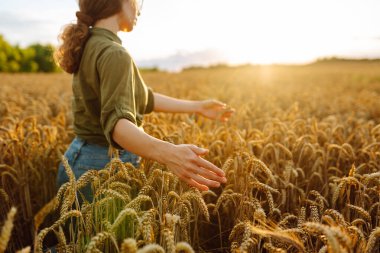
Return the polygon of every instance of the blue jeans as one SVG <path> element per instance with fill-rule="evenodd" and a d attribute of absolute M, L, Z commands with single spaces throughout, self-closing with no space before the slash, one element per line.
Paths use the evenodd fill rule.
<path fill-rule="evenodd" d="M 68 161 L 69 164 L 74 174 L 76 179 L 89 170 L 99 170 L 105 168 L 106 164 L 112 160 L 108 154 L 108 147 L 90 143 L 76 136 L 73 141 L 72 141 L 64 155 Z M 135 167 L 139 167 L 140 157 L 136 155 L 125 150 L 119 150 L 119 157 L 124 163 L 128 162 L 132 163 Z M 59 165 L 57 179 L 57 189 L 63 184 L 69 181 L 68 177 L 65 171 L 62 161 Z M 91 187 L 92 186 L 88 185 L 80 190 L 84 195 L 88 201 L 92 202 L 92 194 Z"/>

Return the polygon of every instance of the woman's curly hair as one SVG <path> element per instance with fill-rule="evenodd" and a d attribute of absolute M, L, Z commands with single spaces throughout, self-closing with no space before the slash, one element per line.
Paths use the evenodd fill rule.
<path fill-rule="evenodd" d="M 119 13 L 122 9 L 122 0 L 79 0 L 79 10 L 76 14 L 77 18 L 77 23 L 66 25 L 59 37 L 61 43 L 55 52 L 54 57 L 58 65 L 66 72 L 72 74 L 78 71 L 85 45 L 90 36 L 90 28 L 95 24 L 97 20 L 103 19 Z"/>

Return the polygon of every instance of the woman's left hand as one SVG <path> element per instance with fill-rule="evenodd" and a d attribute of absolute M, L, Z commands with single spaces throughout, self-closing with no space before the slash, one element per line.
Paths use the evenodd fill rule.
<path fill-rule="evenodd" d="M 197 113 L 207 118 L 215 120 L 219 120 L 223 122 L 224 122 L 228 121 L 230 117 L 234 114 L 235 110 L 233 108 L 229 108 L 226 104 L 216 100 L 205 100 L 201 101 L 197 101 L 197 108 L 196 113 Z"/>

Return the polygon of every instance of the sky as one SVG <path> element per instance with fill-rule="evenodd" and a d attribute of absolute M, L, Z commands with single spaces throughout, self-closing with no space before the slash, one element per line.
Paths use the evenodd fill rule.
<path fill-rule="evenodd" d="M 176 70 L 192 65 L 203 65 L 223 63 L 236 64 L 252 63 L 257 64 L 285 63 L 290 64 L 301 64 L 310 62 L 318 58 L 331 56 L 355 58 L 380 58 L 380 0 L 145 0 L 141 15 L 135 28 L 131 33 L 118 33 L 125 46 L 140 67 L 159 67 L 163 69 Z M 10 43 L 25 46 L 36 42 L 58 44 L 57 37 L 63 25 L 76 21 L 75 13 L 78 9 L 77 0 L 0 0 L 0 32 Z"/>

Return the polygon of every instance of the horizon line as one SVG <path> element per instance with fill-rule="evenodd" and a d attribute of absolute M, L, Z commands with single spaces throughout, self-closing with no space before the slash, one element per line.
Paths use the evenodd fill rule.
<path fill-rule="evenodd" d="M 309 62 L 297 63 L 249 63 L 251 62 L 243 63 L 233 64 L 225 62 L 215 63 L 211 64 L 199 65 L 196 64 L 183 67 L 174 71 L 169 69 L 161 68 L 158 66 L 137 66 L 142 71 L 149 71 L 172 72 L 178 72 L 195 69 L 201 69 L 224 68 L 228 68 L 251 67 L 282 67 L 280 66 L 287 67 L 297 67 L 308 66 L 317 64 L 336 63 L 380 63 L 380 57 L 376 58 L 363 58 L 337 57 L 333 56 L 329 57 L 318 58 L 314 60 Z"/>

